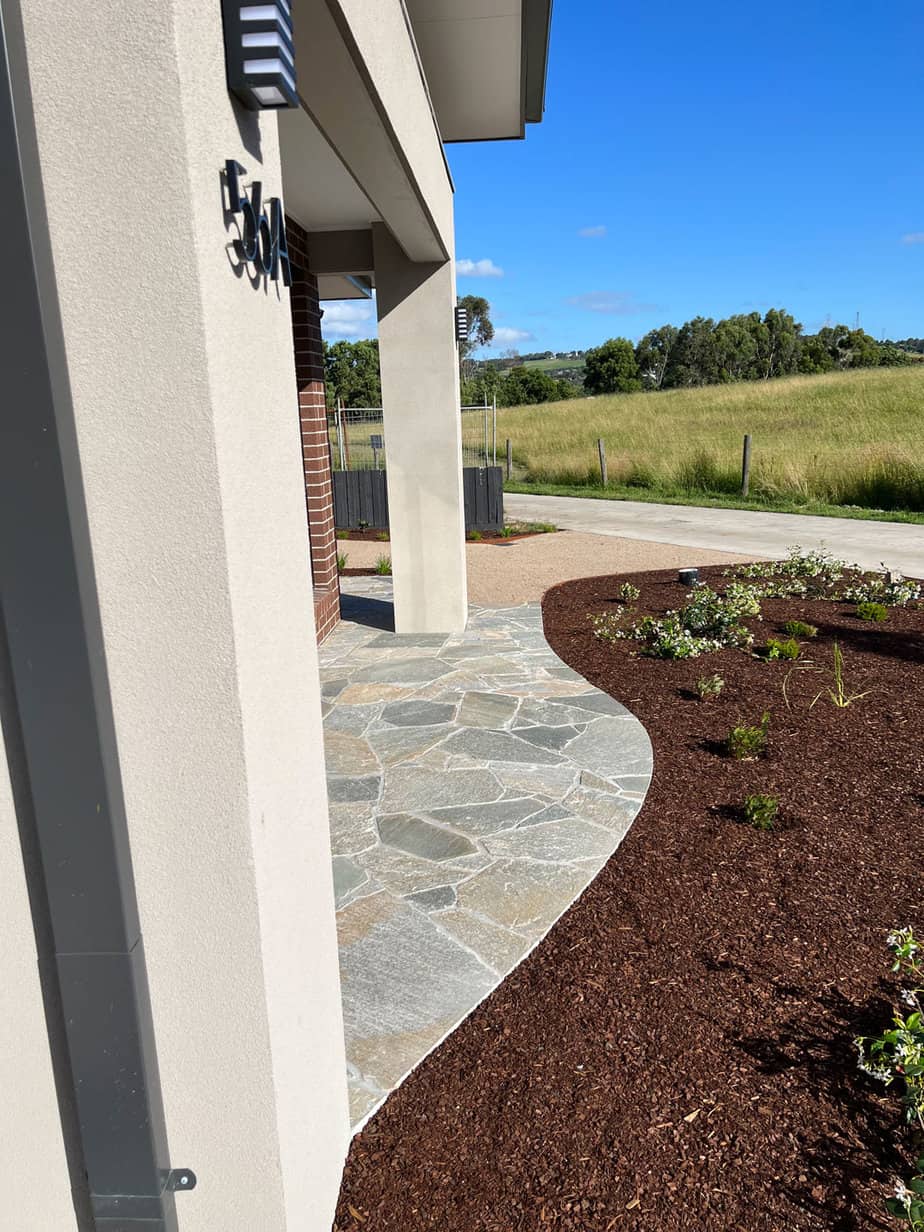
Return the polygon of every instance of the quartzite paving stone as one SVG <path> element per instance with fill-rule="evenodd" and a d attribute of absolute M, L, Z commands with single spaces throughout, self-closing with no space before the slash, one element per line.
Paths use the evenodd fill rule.
<path fill-rule="evenodd" d="M 331 828 L 352 1120 L 357 1129 L 412 1068 L 487 995 L 578 896 L 618 845 L 644 799 L 652 771 L 648 736 L 628 710 L 596 690 L 558 659 L 544 640 L 538 603 L 503 609 L 472 608 L 466 631 L 448 636 L 389 634 L 391 578 L 343 579 L 344 620 L 321 648 Z"/>
<path fill-rule="evenodd" d="M 446 751 L 456 754 L 464 754 L 468 757 L 488 761 L 527 763 L 531 765 L 542 764 L 561 764 L 562 758 L 553 751 L 534 746 L 510 733 L 482 728 L 459 730 L 445 742 Z"/>
<path fill-rule="evenodd" d="M 489 803 L 430 809 L 427 814 L 437 820 L 475 836 L 487 835 L 512 828 L 543 809 L 543 802 L 528 796 Z"/>
<path fill-rule="evenodd" d="M 379 817 L 378 830 L 382 841 L 388 846 L 428 860 L 440 862 L 476 853 L 478 849 L 468 838 L 431 822 L 408 814 Z"/>
<path fill-rule="evenodd" d="M 463 695 L 458 717 L 459 725 L 465 727 L 477 727 L 500 728 L 516 714 L 519 699 L 498 694 L 474 692 L 467 692 Z"/>
<path fill-rule="evenodd" d="M 387 704 L 382 711 L 381 717 L 384 722 L 398 726 L 421 726 L 446 723 L 455 717 L 455 705 L 419 700 L 402 701 Z"/>

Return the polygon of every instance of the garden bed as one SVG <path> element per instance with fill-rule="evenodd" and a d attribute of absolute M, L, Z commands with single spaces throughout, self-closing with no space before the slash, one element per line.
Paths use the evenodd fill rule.
<path fill-rule="evenodd" d="M 352 1232 L 519 1232 L 529 1230 L 684 1232 L 861 1232 L 902 1226 L 884 1213 L 884 1199 L 910 1172 L 915 1146 L 896 1092 L 859 1073 L 853 1038 L 888 1026 L 897 998 L 884 938 L 891 928 L 924 919 L 924 610 L 894 608 L 884 625 L 860 622 L 849 604 L 803 599 L 766 599 L 763 622 L 748 621 L 760 644 L 794 618 L 818 626 L 818 637 L 802 642 L 802 655 L 827 673 L 838 639 L 848 691 L 867 694 L 841 710 L 819 693 L 831 677 L 730 649 L 675 663 L 639 656 L 633 642 L 604 643 L 593 635 L 588 614 L 613 609 L 617 579 L 594 577 L 556 587 L 544 599 L 546 636 L 559 655 L 595 685 L 626 703 L 647 727 L 655 750 L 655 776 L 645 806 L 614 858 L 540 946 L 405 1083 L 352 1144 L 335 1229 Z M 679 608 L 687 595 L 673 574 L 636 574 L 639 613 Z M 724 741 L 735 724 L 756 724 L 770 712 L 768 749 L 759 760 L 738 762 L 726 755 Z M 780 801 L 776 829 L 762 832 L 745 823 L 740 810 L 747 793 L 770 793 Z M 696 681 L 718 671 L 726 683 L 718 697 L 701 702 Z M 717 584 L 721 570 L 705 569 L 702 577 Z"/>

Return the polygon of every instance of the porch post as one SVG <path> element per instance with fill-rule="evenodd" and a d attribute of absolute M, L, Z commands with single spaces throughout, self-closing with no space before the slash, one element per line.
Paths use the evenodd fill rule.
<path fill-rule="evenodd" d="M 396 632 L 452 632 L 464 628 L 467 611 L 458 362 L 453 313 L 455 298 L 453 263 L 412 263 L 383 224 L 372 225 L 386 450 Z"/>

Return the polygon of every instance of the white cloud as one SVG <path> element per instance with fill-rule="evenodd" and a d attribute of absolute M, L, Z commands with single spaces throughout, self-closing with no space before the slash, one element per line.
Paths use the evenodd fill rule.
<path fill-rule="evenodd" d="M 632 315 L 654 310 L 656 305 L 640 303 L 635 300 L 632 294 L 627 292 L 595 291 L 568 297 L 566 302 L 572 306 L 597 313 L 615 315 Z"/>
<path fill-rule="evenodd" d="M 500 267 L 496 266 L 491 259 L 485 258 L 475 261 L 468 259 L 459 259 L 456 264 L 456 270 L 459 277 L 502 277 L 504 272 Z"/>
<path fill-rule="evenodd" d="M 346 300 L 344 301 L 325 301 L 322 305 L 324 314 L 321 322 L 322 334 L 328 338 L 350 339 L 367 338 L 376 334 L 376 326 L 374 306 L 372 300 Z"/>
<path fill-rule="evenodd" d="M 499 326 L 495 328 L 493 341 L 493 345 L 510 346 L 520 342 L 534 340 L 535 335 L 531 332 L 510 327 Z"/>
<path fill-rule="evenodd" d="M 605 236 L 607 232 L 606 225 L 599 225 L 587 226 L 579 229 L 577 234 L 583 238 L 600 238 Z"/>
<path fill-rule="evenodd" d="M 905 234 L 902 238 L 902 243 L 907 245 L 924 244 L 924 231 Z"/>

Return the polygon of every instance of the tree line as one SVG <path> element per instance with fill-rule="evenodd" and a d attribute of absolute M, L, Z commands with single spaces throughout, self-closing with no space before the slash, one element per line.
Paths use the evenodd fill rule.
<path fill-rule="evenodd" d="M 647 333 L 636 345 L 626 338 L 614 338 L 585 353 L 584 390 L 592 394 L 683 388 L 748 380 L 767 380 L 800 373 L 811 374 L 862 367 L 913 363 L 908 351 L 893 343 L 880 343 L 860 329 L 851 329 L 845 325 L 826 326 L 814 334 L 804 334 L 802 325 L 786 310 L 770 309 L 763 317 L 757 312 L 736 315 L 720 320 L 698 316 L 681 326 L 664 325 Z"/>
<path fill-rule="evenodd" d="M 842 325 L 825 326 L 815 334 L 807 334 L 791 314 L 781 309 L 735 315 L 719 320 L 698 316 L 679 327 L 667 324 L 648 332 L 637 344 L 626 338 L 613 338 L 584 353 L 583 387 L 580 369 L 555 377 L 537 367 L 524 367 L 523 357 L 508 356 L 501 360 L 477 360 L 474 353 L 494 339 L 489 303 L 482 297 L 468 296 L 460 301 L 470 311 L 470 336 L 459 345 L 462 405 L 497 402 L 500 407 L 565 400 L 581 395 L 663 390 L 858 368 L 913 363 L 924 350 L 924 339 L 878 342 L 862 330 Z M 378 340 L 344 341 L 323 345 L 328 406 L 381 406 Z"/>

